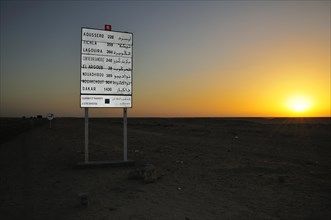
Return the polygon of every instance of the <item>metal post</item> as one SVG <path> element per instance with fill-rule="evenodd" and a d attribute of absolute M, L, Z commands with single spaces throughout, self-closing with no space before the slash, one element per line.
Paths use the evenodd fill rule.
<path fill-rule="evenodd" d="M 88 163 L 88 158 L 89 160 L 88 155 L 88 109 L 86 106 L 85 111 L 85 151 L 84 149 L 85 155 L 85 163 Z"/>
<path fill-rule="evenodd" d="M 127 108 L 123 108 L 123 122 L 124 138 L 124 161 L 127 161 Z"/>
<path fill-rule="evenodd" d="M 51 120 L 49 120 L 50 124 L 49 122 L 49 128 L 51 129 L 52 128 L 51 125 Z"/>

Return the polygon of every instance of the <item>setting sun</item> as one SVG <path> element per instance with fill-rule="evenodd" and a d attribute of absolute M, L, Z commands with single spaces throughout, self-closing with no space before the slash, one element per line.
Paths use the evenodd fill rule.
<path fill-rule="evenodd" d="M 312 106 L 311 101 L 308 97 L 302 96 L 294 96 L 290 98 L 289 98 L 287 102 L 287 108 L 292 111 L 294 112 L 301 113 L 308 111 Z"/>

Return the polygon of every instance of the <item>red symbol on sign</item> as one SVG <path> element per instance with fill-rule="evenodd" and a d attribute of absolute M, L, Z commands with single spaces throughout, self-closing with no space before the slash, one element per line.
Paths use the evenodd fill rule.
<path fill-rule="evenodd" d="M 111 31 L 111 25 L 105 25 L 105 30 L 107 31 Z"/>

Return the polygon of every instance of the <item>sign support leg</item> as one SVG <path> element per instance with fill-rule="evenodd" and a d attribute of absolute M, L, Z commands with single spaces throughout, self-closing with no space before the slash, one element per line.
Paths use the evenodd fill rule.
<path fill-rule="evenodd" d="M 127 108 L 123 108 L 123 123 L 124 139 L 124 161 L 127 161 Z"/>
<path fill-rule="evenodd" d="M 85 163 L 88 163 L 89 158 L 88 157 L 88 109 L 87 107 L 83 109 L 85 109 L 85 147 L 84 151 L 85 155 Z"/>

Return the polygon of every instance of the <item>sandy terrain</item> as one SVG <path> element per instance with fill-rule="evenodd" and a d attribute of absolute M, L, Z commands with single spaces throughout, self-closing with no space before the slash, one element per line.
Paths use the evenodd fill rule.
<path fill-rule="evenodd" d="M 0 219 L 168 219 L 194 220 L 199 219 L 331 219 L 331 133 L 331 119 L 168 119 L 140 119 L 128 118 L 128 137 L 129 159 L 136 161 L 136 166 L 81 169 L 75 165 L 84 160 L 84 119 L 54 119 L 52 130 L 45 124 L 22 133 L 12 139 L 1 144 L 0 151 Z M 90 119 L 90 160 L 122 160 L 122 119 Z M 128 175 L 133 170 L 141 167 L 145 164 L 153 164 L 156 168 L 158 179 L 155 183 L 145 183 L 140 179 L 129 179 Z M 85 206 L 81 204 L 80 193 L 86 193 L 90 203 Z"/>

